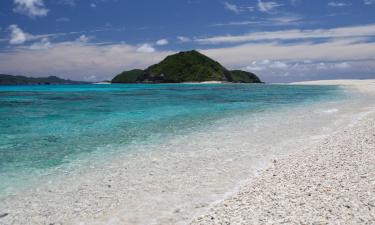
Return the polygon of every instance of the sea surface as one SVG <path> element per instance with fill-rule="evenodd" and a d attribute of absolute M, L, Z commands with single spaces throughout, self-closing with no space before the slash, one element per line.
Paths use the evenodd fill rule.
<path fill-rule="evenodd" d="M 264 85 L 260 84 L 169 84 L 147 85 L 65 85 L 33 86 L 0 86 L 0 193 L 11 193 L 22 187 L 26 187 L 36 181 L 48 171 L 74 163 L 77 159 L 88 158 L 94 154 L 113 155 L 134 151 L 137 145 L 142 146 L 150 144 L 155 145 L 162 144 L 168 139 L 197 132 L 204 132 L 206 126 L 211 128 L 218 121 L 240 115 L 249 118 L 268 113 L 295 107 L 345 99 L 347 96 L 343 90 L 337 86 Z M 158 151 L 156 147 L 149 151 Z"/>

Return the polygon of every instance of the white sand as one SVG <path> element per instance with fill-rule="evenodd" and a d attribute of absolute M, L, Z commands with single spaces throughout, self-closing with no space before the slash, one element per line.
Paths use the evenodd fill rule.
<path fill-rule="evenodd" d="M 352 88 L 364 93 L 375 93 L 375 79 L 359 80 L 352 79 L 349 79 L 345 80 L 321 80 L 313 81 L 295 82 L 291 84 L 311 85 L 340 85 L 347 88 Z"/>
<path fill-rule="evenodd" d="M 315 147 L 275 160 L 272 168 L 268 169 L 252 182 L 242 187 L 240 191 L 212 208 L 205 214 L 195 219 L 191 224 L 202 224 L 206 225 L 213 224 L 324 224 L 375 224 L 375 114 L 373 113 L 354 126 L 349 127 L 323 141 Z"/>
<path fill-rule="evenodd" d="M 230 82 L 222 81 L 204 81 L 202 82 L 183 82 L 183 84 L 225 84 Z"/>
<path fill-rule="evenodd" d="M 132 153 L 118 155 L 103 165 L 87 165 L 77 162 L 79 168 L 45 176 L 45 183 L 37 188 L 0 199 L 0 224 L 174 224 L 185 224 L 207 211 L 207 215 L 196 219 L 194 223 L 207 224 L 213 223 L 210 215 L 214 215 L 215 224 L 222 224 L 229 218 L 234 224 L 263 223 L 275 221 L 285 216 L 292 222 L 305 221 L 309 222 L 324 219 L 319 212 L 328 212 L 325 204 L 333 202 L 333 218 L 341 212 L 343 221 L 356 222 L 362 219 L 369 222 L 373 218 L 374 174 L 368 171 L 373 171 L 374 143 L 372 137 L 374 125 L 373 114 L 367 114 L 374 110 L 374 98 L 368 95 L 365 102 L 357 100 L 315 105 L 309 107 L 293 108 L 268 115 L 264 113 L 247 119 L 242 117 L 214 125 L 209 129 L 175 137 L 164 143 L 153 146 L 145 146 Z M 277 161 L 271 169 L 264 171 L 271 163 L 277 157 Z M 327 199 L 320 193 L 331 188 Z M 213 203 L 221 200 L 227 196 L 227 200 L 211 207 Z M 310 196 L 318 196 L 318 200 L 309 202 Z M 349 123 L 356 124 L 351 129 L 347 128 Z M 245 182 L 237 192 L 240 182 Z M 345 208 L 339 208 L 340 203 L 345 204 Z M 253 202 L 253 197 L 258 197 L 258 201 Z M 366 114 L 362 122 L 356 123 Z M 331 136 L 336 131 L 342 132 Z"/>
<path fill-rule="evenodd" d="M 262 173 L 254 180 L 241 187 L 240 191 L 212 207 L 204 214 L 193 220 L 192 224 L 309 224 L 375 224 L 375 109 L 372 109 L 362 118 L 353 124 L 350 124 L 324 139 L 319 144 L 295 153 L 283 156 L 274 161 L 273 166 Z M 295 84 L 322 85 L 341 85 L 358 90 L 374 97 L 375 89 L 375 80 L 337 80 L 333 81 L 320 81 L 304 82 Z M 370 107 L 374 107 L 373 102 L 369 102 Z"/>

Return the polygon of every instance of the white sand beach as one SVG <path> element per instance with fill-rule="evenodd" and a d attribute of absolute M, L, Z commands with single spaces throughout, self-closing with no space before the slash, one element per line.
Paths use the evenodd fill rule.
<path fill-rule="evenodd" d="M 371 94 L 375 92 L 375 79 L 360 80 L 352 79 L 347 79 L 343 80 L 321 80 L 313 81 L 295 82 L 291 84 L 299 84 L 304 85 L 302 84 L 309 85 L 340 85 L 344 87 L 349 88 L 355 89 L 363 93 L 369 93 Z"/>
<path fill-rule="evenodd" d="M 374 80 L 344 83 L 339 81 L 320 81 L 319 84 L 338 84 L 350 89 L 349 92 L 361 97 L 345 99 L 336 102 L 320 103 L 276 111 L 268 114 L 261 112 L 253 118 L 242 116 L 214 123 L 211 128 L 187 135 L 180 135 L 158 145 L 137 146 L 137 150 L 130 153 L 118 154 L 114 157 L 100 155 L 94 156 L 92 161 L 96 161 L 96 157 L 107 163 L 99 164 L 79 161 L 70 168 L 62 168 L 45 175 L 45 181 L 39 187 L 0 199 L 0 224 L 169 224 L 375 224 L 375 98 L 372 94 L 375 89 Z"/>
<path fill-rule="evenodd" d="M 375 224 L 375 104 L 369 102 L 371 109 L 354 122 L 338 130 L 315 145 L 292 154 L 285 155 L 274 160 L 272 167 L 267 169 L 249 183 L 242 186 L 239 191 L 219 203 L 214 205 L 204 214 L 194 219 L 191 224 Z M 341 85 L 347 88 L 354 89 L 374 97 L 375 91 L 375 80 L 323 80 L 321 81 L 298 82 L 294 84 L 321 85 Z"/>

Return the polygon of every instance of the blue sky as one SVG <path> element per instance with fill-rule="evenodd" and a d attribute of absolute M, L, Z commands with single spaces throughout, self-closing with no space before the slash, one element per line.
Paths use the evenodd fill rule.
<path fill-rule="evenodd" d="M 228 68 L 248 70 L 260 75 L 263 80 L 270 82 L 286 82 L 298 80 L 345 78 L 375 78 L 375 0 L 271 0 L 165 0 L 153 1 L 139 0 L 135 1 L 125 0 L 0 0 L 0 73 L 40 76 L 55 75 L 69 79 L 94 81 L 109 79 L 121 71 L 136 68 L 144 68 L 163 59 L 166 55 L 185 50 L 196 49 L 220 62 Z"/>

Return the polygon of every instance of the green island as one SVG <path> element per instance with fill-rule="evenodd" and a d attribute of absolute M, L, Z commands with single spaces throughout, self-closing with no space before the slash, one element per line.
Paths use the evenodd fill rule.
<path fill-rule="evenodd" d="M 43 85 L 64 84 L 84 84 L 87 82 L 75 81 L 60 78 L 55 76 L 42 77 L 38 78 L 22 76 L 17 76 L 4 74 L 0 74 L 0 85 Z"/>
<path fill-rule="evenodd" d="M 255 74 L 249 72 L 238 70 L 228 70 L 219 63 L 195 50 L 190 51 L 180 52 L 179 53 L 167 56 L 166 58 L 159 63 L 151 66 L 144 70 L 138 69 L 123 72 L 114 77 L 111 82 L 114 83 L 173 83 L 196 82 L 204 82 L 215 81 L 237 83 L 263 83 Z"/>
<path fill-rule="evenodd" d="M 195 50 L 190 51 L 186 51 L 167 56 L 166 58 L 159 63 L 151 66 L 144 70 L 139 69 L 135 69 L 128 71 L 124 71 L 113 78 L 110 83 L 177 83 L 202 82 L 209 82 L 211 81 L 233 83 L 263 83 L 256 75 L 250 72 L 239 70 L 229 70 L 216 61 L 202 54 Z M 88 82 L 74 81 L 60 78 L 56 76 L 40 77 L 29 77 L 18 75 L 14 75 L 0 74 L 0 85 L 39 85 L 62 84 L 88 84 Z"/>

